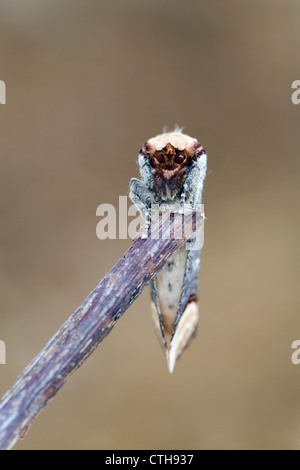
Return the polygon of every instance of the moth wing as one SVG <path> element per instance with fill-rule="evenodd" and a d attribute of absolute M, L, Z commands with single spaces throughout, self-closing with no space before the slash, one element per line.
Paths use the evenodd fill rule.
<path fill-rule="evenodd" d="M 163 314 L 159 300 L 158 292 L 155 278 L 151 283 L 151 308 L 154 327 L 155 331 L 162 346 L 164 348 L 170 373 L 174 371 L 176 361 L 182 354 L 196 334 L 198 322 L 198 308 L 197 297 L 199 280 L 200 260 L 200 250 L 189 250 L 187 254 L 185 271 L 180 298 L 171 338 L 168 342 L 166 337 Z"/>
<path fill-rule="evenodd" d="M 182 289 L 179 305 L 174 325 L 173 333 L 171 339 L 167 358 L 169 370 L 172 374 L 177 360 L 180 357 L 195 335 L 197 330 L 198 320 L 198 303 L 197 303 L 199 279 L 200 261 L 201 250 L 189 250 L 187 256 L 186 266 Z"/>
<path fill-rule="evenodd" d="M 167 304 L 171 300 L 166 290 L 162 290 L 161 280 L 162 274 L 160 274 L 151 282 L 151 296 L 152 298 L 151 307 L 155 330 L 160 341 L 165 351 L 169 370 L 172 374 L 176 361 L 182 354 L 196 333 L 198 322 L 198 306 L 197 302 L 199 278 L 201 249 L 197 248 L 201 246 L 203 230 L 203 225 L 194 237 L 185 246 L 182 250 L 186 252 L 186 259 L 184 269 L 183 278 L 180 285 L 180 294 L 177 301 L 177 307 L 174 313 L 174 318 L 171 331 L 168 331 L 170 326 L 166 320 L 167 315 L 165 301 L 167 299 Z M 173 297 L 171 303 L 175 302 Z M 177 262 L 176 269 L 179 267 Z M 167 281 L 172 279 L 167 278 Z M 169 332 L 171 334 L 169 339 Z"/>
<path fill-rule="evenodd" d="M 173 372 L 177 359 L 181 356 L 184 351 L 196 334 L 197 330 L 199 316 L 198 309 L 198 292 L 201 252 L 201 248 L 203 244 L 204 224 L 202 223 L 199 229 L 192 239 L 187 242 L 186 247 L 188 251 L 187 256 L 184 278 L 180 300 L 169 348 L 168 361 L 169 373 Z M 203 181 L 200 171 L 198 186 L 193 203 L 193 207 L 199 210 L 201 209 Z"/>

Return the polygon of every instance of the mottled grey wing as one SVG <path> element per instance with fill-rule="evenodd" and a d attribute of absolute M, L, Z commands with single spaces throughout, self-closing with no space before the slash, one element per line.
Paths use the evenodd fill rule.
<path fill-rule="evenodd" d="M 199 275 L 200 269 L 200 262 L 201 250 L 189 250 L 187 256 L 186 266 L 181 295 L 173 332 L 171 340 L 172 341 L 176 331 L 179 322 L 189 303 L 193 302 L 197 302 L 198 298 Z"/>
<path fill-rule="evenodd" d="M 188 242 L 186 247 L 188 251 L 187 256 L 185 272 L 180 300 L 169 347 L 168 362 L 170 372 L 173 372 L 177 360 L 181 355 L 195 335 L 197 330 L 199 314 L 198 313 L 198 292 L 201 252 L 201 248 L 203 240 L 203 233 L 204 227 L 202 223 L 198 233 L 194 235 L 194 239 Z M 197 193 L 196 198 L 193 202 L 193 207 L 199 210 L 203 206 L 200 206 L 202 198 L 202 190 Z M 194 249 L 189 249 L 190 246 Z"/>

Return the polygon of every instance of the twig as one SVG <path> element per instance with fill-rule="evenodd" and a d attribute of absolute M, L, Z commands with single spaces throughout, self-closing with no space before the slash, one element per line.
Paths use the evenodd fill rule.
<path fill-rule="evenodd" d="M 198 230 L 203 220 L 202 215 L 194 211 L 184 211 L 184 234 L 181 235 L 183 224 L 182 215 L 177 213 L 171 218 L 173 226 L 173 238 L 167 238 L 169 231 L 169 213 L 165 214 L 160 221 L 151 226 L 151 237 L 142 238 L 140 233 L 129 249 L 45 346 L 18 378 L 16 382 L 0 401 L 0 450 L 10 449 L 28 428 L 35 417 L 64 384 L 72 373 L 82 365 L 99 344 L 111 331 L 115 323 L 119 319 L 168 260 L 192 235 L 194 221 Z"/>

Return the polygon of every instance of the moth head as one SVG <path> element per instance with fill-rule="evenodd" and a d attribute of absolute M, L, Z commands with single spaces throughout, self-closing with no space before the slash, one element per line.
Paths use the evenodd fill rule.
<path fill-rule="evenodd" d="M 151 183 L 154 189 L 160 198 L 164 200 L 172 200 L 181 193 L 186 175 L 189 168 L 198 163 L 197 162 L 206 152 L 196 139 L 184 134 L 179 130 L 175 130 L 174 132 L 166 133 L 159 135 L 148 140 L 143 146 L 140 152 L 139 161 L 141 169 L 146 166 L 150 170 L 151 176 Z"/>

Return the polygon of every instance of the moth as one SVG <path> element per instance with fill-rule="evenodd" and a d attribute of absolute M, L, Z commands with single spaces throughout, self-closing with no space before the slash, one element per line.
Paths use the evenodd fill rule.
<path fill-rule="evenodd" d="M 186 205 L 196 209 L 202 204 L 202 193 L 207 165 L 207 155 L 201 144 L 194 138 L 182 133 L 181 129 L 176 129 L 172 132 L 166 132 L 150 139 L 145 143 L 140 151 L 138 158 L 141 179 L 132 178 L 130 182 L 130 198 L 140 212 L 142 216 L 148 223 L 158 217 L 160 212 L 175 210 Z M 173 372 L 176 362 L 196 334 L 198 319 L 197 295 L 198 289 L 201 249 L 191 249 L 187 242 L 184 247 L 179 250 L 173 255 L 151 283 L 151 308 L 154 326 L 165 352 L 170 373 Z"/>

